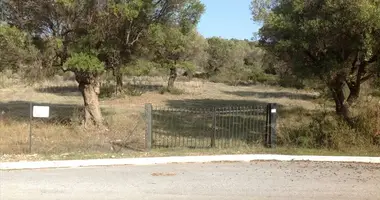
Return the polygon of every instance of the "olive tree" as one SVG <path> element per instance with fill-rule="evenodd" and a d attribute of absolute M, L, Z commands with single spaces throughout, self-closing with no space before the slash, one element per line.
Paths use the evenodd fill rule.
<path fill-rule="evenodd" d="M 265 49 L 291 66 L 294 74 L 299 78 L 319 78 L 331 92 L 336 108 L 336 113 L 352 126 L 354 122 L 350 109 L 358 100 L 362 84 L 375 76 L 379 64 L 380 48 L 380 2 L 373 0 L 358 0 L 354 1 L 338 0 L 305 0 L 301 1 L 281 0 L 253 0 L 251 7 L 254 20 L 262 23 L 263 25 L 259 32 L 260 42 Z M 346 86 L 349 90 L 348 96 L 343 92 Z"/>
<path fill-rule="evenodd" d="M 129 71 L 127 68 L 134 65 L 139 56 L 139 50 L 143 44 L 150 44 L 145 41 L 150 39 L 149 28 L 156 25 L 165 26 L 181 26 L 182 31 L 187 31 L 192 30 L 194 26 L 198 23 L 200 15 L 203 13 L 204 6 L 197 0 L 131 0 L 127 1 L 113 0 L 108 0 L 104 15 L 103 28 L 104 37 L 107 38 L 107 48 L 112 49 L 102 53 L 106 60 L 107 69 L 111 69 L 116 77 L 117 89 L 121 90 L 123 86 L 123 76 L 125 71 Z"/>
<path fill-rule="evenodd" d="M 0 24 L 0 72 L 9 69 L 13 71 L 20 69 L 24 65 L 33 64 L 36 62 L 37 52 L 32 43 L 30 38 L 27 33 L 21 31 L 15 27 L 12 27 L 7 24 Z"/>
<path fill-rule="evenodd" d="M 85 126 L 92 124 L 98 127 L 103 127 L 103 122 L 98 99 L 101 75 L 105 67 L 99 56 L 104 47 L 103 43 L 107 39 L 102 37 L 101 31 L 102 9 L 103 5 L 101 1 L 91 0 L 27 0 L 23 1 L 15 0 L 10 0 L 6 2 L 7 4 L 8 14 L 7 19 L 8 23 L 21 29 L 30 34 L 33 38 L 35 46 L 40 50 L 42 57 L 46 66 L 66 71 L 70 71 L 74 72 L 78 87 L 83 96 L 84 101 L 85 119 Z"/>
<path fill-rule="evenodd" d="M 153 60 L 158 63 L 159 63 L 162 68 L 169 70 L 169 76 L 167 88 L 169 92 L 174 88 L 174 84 L 177 77 L 177 70 L 181 68 L 190 71 L 194 70 L 196 67 L 197 61 L 199 61 L 201 54 L 204 54 L 205 47 L 206 43 L 202 36 L 200 36 L 197 32 L 193 31 L 186 34 L 182 33 L 180 29 L 175 27 L 153 26 L 150 30 L 150 44 L 154 53 L 154 57 Z"/>
<path fill-rule="evenodd" d="M 122 85 L 122 72 L 121 68 L 133 63 L 132 56 L 137 48 L 146 37 L 151 24 L 170 24 L 179 23 L 184 30 L 196 23 L 199 17 L 192 11 L 201 5 L 198 0 L 89 0 L 5 0 L 6 10 L 5 18 L 8 23 L 26 32 L 33 37 L 34 44 L 40 51 L 44 66 L 57 70 L 70 71 L 74 72 L 79 88 L 83 95 L 85 108 L 85 124 L 93 123 L 97 126 L 103 125 L 98 98 L 100 82 L 104 70 L 113 69 L 117 78 L 118 85 Z"/>
<path fill-rule="evenodd" d="M 169 69 L 169 77 L 167 89 L 170 91 L 174 88 L 174 83 L 177 77 L 177 68 L 183 68 L 189 70 L 194 69 L 201 59 L 201 54 L 205 54 L 206 43 L 203 37 L 196 32 L 196 27 L 205 8 L 203 4 L 198 0 L 187 0 L 182 3 L 176 15 L 173 15 L 168 18 L 166 23 L 154 24 L 150 27 L 148 37 L 148 44 L 154 56 L 154 60 L 164 68 Z"/>

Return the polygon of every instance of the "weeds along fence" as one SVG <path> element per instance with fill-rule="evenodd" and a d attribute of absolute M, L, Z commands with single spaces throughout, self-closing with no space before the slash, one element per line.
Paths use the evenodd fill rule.
<path fill-rule="evenodd" d="M 270 147 L 276 147 L 276 104 L 260 105 L 247 106 L 243 107 L 203 108 L 155 108 L 149 103 L 145 108 L 147 126 L 146 131 L 146 146 L 148 149 L 153 148 L 173 148 L 177 147 L 196 148 L 227 148 L 263 144 Z"/>
<path fill-rule="evenodd" d="M 154 107 L 150 104 L 140 106 L 128 108 L 124 106 L 108 107 L 101 107 L 108 130 L 89 130 L 82 127 L 83 111 L 83 106 L 79 105 L 33 103 L 25 101 L 0 103 L 0 154 L 23 154 L 27 153 L 40 154 L 91 153 L 97 152 L 108 153 L 126 151 L 144 151 L 153 148 L 175 148 L 179 147 L 190 148 L 227 148 L 263 144 L 269 147 L 276 147 L 276 105 L 272 104 L 241 107 L 183 108 L 162 108 Z M 48 116 L 43 110 L 49 108 Z"/>
<path fill-rule="evenodd" d="M 15 102 L 0 103 L 0 153 L 4 153 L 8 154 L 13 153 L 31 153 L 33 148 L 34 152 L 39 151 L 41 147 L 48 147 L 46 148 L 41 148 L 49 152 L 49 149 L 55 149 L 59 142 L 63 143 L 61 135 L 63 133 L 68 133 L 68 125 L 70 124 L 79 122 L 80 114 L 83 107 L 75 105 L 40 104 L 24 101 L 13 101 Z M 33 107 L 37 106 L 43 109 L 48 107 L 48 113 L 46 113 L 46 109 L 34 116 L 33 115 Z M 48 114 L 48 116 L 43 116 L 40 114 Z"/>
<path fill-rule="evenodd" d="M 0 154 L 22 154 L 26 153 L 49 154 L 84 153 L 103 152 L 103 153 L 116 152 L 127 150 L 144 150 L 145 146 L 145 127 L 144 106 L 134 108 L 106 107 L 101 107 L 102 113 L 108 130 L 90 130 L 86 129 L 82 126 L 83 112 L 83 105 L 67 104 L 58 104 L 34 103 L 21 101 L 13 102 L 0 103 Z M 36 106 L 39 107 L 49 106 L 49 116 L 46 118 L 40 118 L 42 113 L 35 112 L 36 116 L 33 116 L 33 110 Z"/>

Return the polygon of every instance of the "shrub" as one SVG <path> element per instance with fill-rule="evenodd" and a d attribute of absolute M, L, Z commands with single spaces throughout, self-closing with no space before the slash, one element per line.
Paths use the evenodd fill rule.
<path fill-rule="evenodd" d="M 305 86 L 303 82 L 299 79 L 294 76 L 288 75 L 284 76 L 281 76 L 278 81 L 278 85 L 282 87 L 290 88 L 303 89 Z"/>
<path fill-rule="evenodd" d="M 237 85 L 257 84 L 259 83 L 267 85 L 278 85 L 278 81 L 277 76 L 268 74 L 265 73 L 260 70 L 244 71 L 244 70 L 237 72 L 235 71 L 233 72 L 225 70 L 213 76 L 211 76 L 209 80 L 212 82 L 223 83 L 236 86 Z"/>
<path fill-rule="evenodd" d="M 106 83 L 105 83 L 101 85 L 100 91 L 99 98 L 105 99 L 107 98 L 111 98 L 115 96 L 116 92 L 116 88 L 114 84 Z"/>
<path fill-rule="evenodd" d="M 368 139 L 370 143 L 380 146 L 380 104 L 378 103 L 370 103 L 366 102 L 368 103 L 362 103 L 358 105 L 356 109 L 357 113 L 356 114 L 357 116 L 355 120 L 355 131 L 359 133 Z"/>
<path fill-rule="evenodd" d="M 341 119 L 337 117 L 334 111 L 330 111 L 326 109 L 313 114 L 309 119 L 309 122 L 304 122 L 297 125 L 288 122 L 285 124 L 281 125 L 278 137 L 279 145 L 300 147 L 305 148 L 324 148 L 344 151 L 354 148 L 367 148 L 375 146 L 380 147 L 378 130 L 379 126 L 378 124 L 379 120 L 379 109 L 374 109 L 374 105 L 366 106 L 359 106 L 354 110 L 358 111 L 355 114 L 355 127 L 350 127 Z M 301 117 L 305 118 L 308 116 L 303 116 Z"/>
<path fill-rule="evenodd" d="M 277 76 L 263 73 L 255 77 L 255 79 L 253 79 L 255 83 L 259 83 L 267 85 L 273 85 L 271 86 L 278 85 L 278 80 Z"/>
<path fill-rule="evenodd" d="M 169 90 L 167 87 L 163 87 L 159 89 L 159 93 L 162 94 L 169 93 L 175 95 L 181 95 L 185 93 L 185 91 L 178 88 L 173 88 Z"/>
<path fill-rule="evenodd" d="M 0 72 L 0 88 L 4 88 L 9 87 L 18 83 L 20 83 L 20 82 L 22 79 L 19 75 L 14 73 L 10 70 L 6 70 L 2 72 Z"/>

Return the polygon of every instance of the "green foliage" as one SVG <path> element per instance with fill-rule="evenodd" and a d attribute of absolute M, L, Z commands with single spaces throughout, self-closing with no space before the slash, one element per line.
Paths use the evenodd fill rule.
<path fill-rule="evenodd" d="M 211 75 L 213 75 L 222 68 L 227 63 L 232 59 L 230 55 L 231 50 L 230 45 L 228 40 L 220 38 L 214 37 L 207 39 L 208 43 L 207 53 L 209 54 L 208 60 L 208 64 L 205 67 L 205 71 Z"/>
<path fill-rule="evenodd" d="M 14 27 L 12 27 L 6 24 L 1 24 L 0 27 L 0 71 L 7 69 L 17 70 L 24 65 L 31 64 L 36 61 L 36 52 L 31 43 L 29 39 L 27 34 Z"/>
<path fill-rule="evenodd" d="M 252 0 L 251 3 L 250 8 L 252 12 L 253 20 L 256 21 L 260 22 L 265 20 L 268 16 L 270 12 L 271 9 L 275 6 L 277 2 L 280 2 L 277 0 Z"/>
<path fill-rule="evenodd" d="M 377 109 L 370 108 L 365 108 L 360 112 L 355 122 L 359 125 L 354 129 L 350 127 L 341 119 L 337 117 L 333 113 L 326 110 L 319 111 L 311 115 L 299 114 L 302 119 L 302 124 L 288 123 L 281 126 L 278 136 L 279 145 L 307 148 L 329 149 L 340 150 L 340 151 L 349 150 L 353 148 L 368 148 L 372 146 L 378 146 L 380 145 L 376 131 L 376 123 L 377 119 L 376 114 Z M 304 120 L 310 118 L 309 122 Z"/>
<path fill-rule="evenodd" d="M 273 85 L 277 84 L 277 77 L 276 73 L 272 74 L 266 72 L 266 67 L 265 52 L 254 42 L 246 40 L 238 40 L 234 39 L 230 40 L 214 37 L 208 39 L 208 46 L 207 50 L 208 56 L 207 64 L 204 65 L 204 69 L 210 78 L 211 81 L 228 83 L 233 85 L 242 84 L 254 84 L 259 83 Z"/>
<path fill-rule="evenodd" d="M 177 28 L 169 27 L 165 27 L 161 25 L 156 24 L 151 26 L 149 30 L 149 39 L 150 45 L 154 48 L 155 58 L 156 61 L 166 67 L 169 68 L 176 64 L 176 62 L 180 62 L 182 57 L 186 52 L 186 47 L 185 47 L 187 40 L 186 36 Z"/>
<path fill-rule="evenodd" d="M 188 0 L 184 5 L 180 11 L 179 18 L 179 27 L 181 27 L 181 32 L 186 34 L 194 30 L 194 29 L 199 22 L 202 14 L 205 12 L 205 6 L 198 0 Z"/>
<path fill-rule="evenodd" d="M 123 67 L 123 74 L 125 74 L 127 76 L 145 76 L 150 74 L 150 72 L 156 68 L 159 68 L 157 63 L 144 59 L 136 59 L 138 60 L 134 60 L 131 64 L 126 67 Z"/>
<path fill-rule="evenodd" d="M 149 43 L 152 48 L 151 49 L 154 53 L 154 58 L 153 60 L 161 65 L 161 67 L 168 69 L 173 68 L 181 68 L 187 70 L 193 71 L 196 67 L 196 63 L 202 63 L 202 54 L 204 54 L 205 43 L 203 38 L 195 32 L 191 32 L 187 34 L 182 33 L 181 29 L 174 27 L 165 27 L 161 25 L 152 25 L 149 31 Z"/>
<path fill-rule="evenodd" d="M 309 1 L 268 0 L 253 0 L 258 6 L 252 6 L 253 19 L 264 23 L 259 32 L 261 45 L 267 51 L 290 67 L 291 71 L 287 77 L 293 77 L 298 80 L 317 79 L 325 84 L 324 88 L 328 88 L 335 103 L 335 113 L 345 120 L 351 127 L 355 127 L 354 118 L 351 108 L 359 99 L 361 86 L 365 82 L 376 76 L 380 62 L 380 19 L 380 1 L 364 0 L 351 1 L 339 0 Z M 344 91 L 348 87 L 348 92 Z"/>
<path fill-rule="evenodd" d="M 171 88 L 170 91 L 167 87 L 163 87 L 159 89 L 159 93 L 162 94 L 169 93 L 173 95 L 181 95 L 185 93 L 185 91 L 178 88 Z"/>
<path fill-rule="evenodd" d="M 303 89 L 305 88 L 305 84 L 301 81 L 303 80 L 297 78 L 297 77 L 290 75 L 286 75 L 279 78 L 278 83 L 279 86 L 289 88 Z"/>
<path fill-rule="evenodd" d="M 260 30 L 260 39 L 261 43 L 268 50 L 293 66 L 294 73 L 298 74 L 299 78 L 319 77 L 323 79 L 328 79 L 336 73 L 344 70 L 348 75 L 353 67 L 353 73 L 347 76 L 356 76 L 358 70 L 355 70 L 356 64 L 364 63 L 371 64 L 377 61 L 376 57 L 380 54 L 379 48 L 380 44 L 377 39 L 380 35 L 380 10 L 378 9 L 380 2 L 364 0 L 354 1 L 331 1 L 333 0 L 311 2 L 305 1 L 290 1 L 282 0 L 272 1 L 262 0 L 258 3 L 259 0 L 255 0 L 252 4 L 257 6 L 252 7 L 255 19 L 265 22 Z"/>
<path fill-rule="evenodd" d="M 64 68 L 71 70 L 75 72 L 80 72 L 97 73 L 101 73 L 105 70 L 104 65 L 97 57 L 89 54 L 83 53 L 74 53 L 64 64 Z"/>
<path fill-rule="evenodd" d="M 149 28 L 147 36 L 147 43 L 153 56 L 153 60 L 158 63 L 159 63 L 162 68 L 170 69 L 170 73 L 177 73 L 177 69 L 181 68 L 187 71 L 192 71 L 196 69 L 197 64 L 202 63 L 203 57 L 199 55 L 204 54 L 205 43 L 203 37 L 198 34 L 195 30 L 200 18 L 204 11 L 204 5 L 198 0 L 183 0 L 179 5 L 178 15 L 171 15 L 167 24 L 160 23 L 152 24 Z M 171 80 L 168 81 L 171 88 L 176 78 L 176 74 L 171 74 Z"/>
<path fill-rule="evenodd" d="M 117 16 L 128 20 L 132 20 L 138 17 L 142 8 L 144 5 L 144 1 L 142 0 L 133 0 L 126 3 L 122 3 L 119 1 L 109 1 L 108 3 L 110 8 L 113 12 L 112 14 L 116 15 Z"/>

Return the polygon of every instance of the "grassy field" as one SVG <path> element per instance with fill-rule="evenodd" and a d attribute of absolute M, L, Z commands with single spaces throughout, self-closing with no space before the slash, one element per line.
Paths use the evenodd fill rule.
<path fill-rule="evenodd" d="M 207 82 L 202 80 L 179 80 L 175 86 L 184 93 L 179 95 L 167 94 L 160 94 L 160 90 L 166 83 L 166 78 L 142 78 L 125 80 L 135 85 L 134 89 L 142 94 L 138 96 L 124 96 L 116 98 L 101 98 L 101 106 L 109 131 L 87 131 L 79 126 L 80 121 L 82 98 L 76 89 L 76 83 L 71 80 L 65 80 L 59 79 L 32 86 L 16 84 L 6 88 L 0 89 L 0 150 L 1 154 L 23 154 L 28 153 L 29 123 L 29 102 L 50 104 L 52 117 L 48 120 L 33 120 L 32 125 L 32 146 L 33 154 L 46 155 L 80 155 L 84 156 L 97 154 L 102 155 L 108 154 L 118 156 L 122 155 L 139 156 L 146 154 L 138 152 L 144 150 L 145 131 L 144 116 L 144 105 L 151 102 L 154 107 L 160 107 L 179 108 L 196 106 L 200 107 L 211 106 L 241 106 L 254 105 L 262 103 L 277 103 L 279 107 L 278 127 L 286 126 L 296 126 L 303 123 L 321 108 L 318 97 L 316 92 L 258 85 L 252 86 L 229 86 L 224 84 Z M 251 147 L 242 151 L 230 149 L 230 152 L 263 152 L 263 150 L 256 151 Z M 364 151 L 359 150 L 357 154 L 373 154 L 372 150 Z M 204 150 L 207 152 L 223 153 L 219 150 Z M 183 154 L 177 150 L 175 154 Z M 202 151 L 196 151 L 192 153 L 202 153 Z M 316 149 L 312 154 L 320 151 Z M 290 152 L 285 151 L 283 147 L 281 152 Z M 329 109 L 333 108 L 328 104 Z M 172 153 L 163 153 L 167 155 Z"/>

